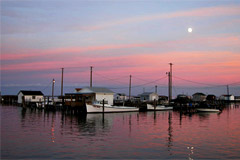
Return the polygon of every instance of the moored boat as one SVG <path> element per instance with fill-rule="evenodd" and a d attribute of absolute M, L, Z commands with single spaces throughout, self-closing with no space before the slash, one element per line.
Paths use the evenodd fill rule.
<path fill-rule="evenodd" d="M 155 107 L 153 105 L 149 104 L 147 104 L 147 110 L 150 111 L 155 111 L 153 110 L 158 111 L 171 110 L 173 110 L 173 107 L 167 107 L 163 105 L 159 106 L 161 105 L 159 105 Z"/>
<path fill-rule="evenodd" d="M 204 108 L 199 108 L 198 107 L 197 112 L 220 112 L 220 110 L 218 109 Z"/>
<path fill-rule="evenodd" d="M 87 113 L 110 113 L 125 112 L 138 112 L 139 110 L 139 108 L 135 107 L 119 106 L 113 106 L 105 104 L 103 109 L 103 105 L 101 104 L 86 104 Z"/>

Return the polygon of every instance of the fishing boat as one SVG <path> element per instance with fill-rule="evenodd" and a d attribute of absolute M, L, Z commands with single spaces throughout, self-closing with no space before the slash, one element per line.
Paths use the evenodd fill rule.
<path fill-rule="evenodd" d="M 87 113 L 110 113 L 125 112 L 138 112 L 139 110 L 139 108 L 135 107 L 119 106 L 113 106 L 106 104 L 104 104 L 104 109 L 102 104 L 86 104 Z"/>
<path fill-rule="evenodd" d="M 147 104 L 147 110 L 150 111 L 155 111 L 153 110 L 158 111 L 171 110 L 173 110 L 173 107 L 167 107 L 163 105 L 157 105 L 155 108 L 153 105 L 149 104 Z"/>
<path fill-rule="evenodd" d="M 197 112 L 220 112 L 220 110 L 218 109 L 204 108 L 199 108 L 198 107 Z"/>

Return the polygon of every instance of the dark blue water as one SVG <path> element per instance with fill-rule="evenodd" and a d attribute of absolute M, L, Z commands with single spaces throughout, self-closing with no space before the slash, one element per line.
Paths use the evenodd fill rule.
<path fill-rule="evenodd" d="M 1 106 L 1 158 L 6 159 L 66 159 L 105 159 L 109 158 L 114 159 L 169 159 L 205 159 L 209 158 L 222 159 L 240 159 L 240 110 L 239 106 L 231 105 L 220 113 L 184 115 L 177 112 L 167 111 L 136 113 L 116 113 L 101 115 L 103 114 L 89 114 L 85 116 L 76 116 L 59 112 L 46 112 L 43 110 L 22 110 L 22 108 L 13 106 Z"/>

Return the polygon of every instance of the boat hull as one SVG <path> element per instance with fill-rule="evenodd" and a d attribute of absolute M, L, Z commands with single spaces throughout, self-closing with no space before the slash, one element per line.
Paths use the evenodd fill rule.
<path fill-rule="evenodd" d="M 103 108 L 103 106 L 99 105 L 86 104 L 87 113 L 112 113 L 127 112 L 138 112 L 139 110 L 139 108 L 133 107 L 124 107 L 112 106 L 108 106 L 104 107 L 104 111 Z"/>
<path fill-rule="evenodd" d="M 173 107 L 157 106 L 155 108 L 153 105 L 149 104 L 147 104 L 147 110 L 150 111 L 162 111 L 169 110 L 173 110 Z"/>
<path fill-rule="evenodd" d="M 220 112 L 220 110 L 218 109 L 211 109 L 203 108 L 199 108 L 198 107 L 197 112 Z"/>

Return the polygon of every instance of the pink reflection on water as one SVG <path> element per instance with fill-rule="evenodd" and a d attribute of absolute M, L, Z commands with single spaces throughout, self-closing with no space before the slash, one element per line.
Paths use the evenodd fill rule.
<path fill-rule="evenodd" d="M 232 157 L 239 157 L 239 153 L 235 151 L 240 149 L 240 125 L 238 123 L 240 119 L 238 115 L 235 112 L 240 113 L 239 108 L 236 108 L 234 112 L 232 110 L 225 110 L 221 113 L 205 113 L 189 115 L 182 115 L 177 112 L 156 112 L 140 113 L 136 115 L 128 116 L 123 116 L 122 122 L 120 117 L 114 118 L 113 132 L 120 132 L 118 136 L 131 137 L 131 139 L 128 139 L 131 147 L 145 149 L 150 148 L 154 149 L 163 147 L 167 148 L 169 155 L 185 155 L 191 158 L 197 157 L 200 158 L 213 158 L 225 156 Z M 140 157 L 142 153 L 138 153 Z M 119 131 L 124 129 L 124 132 Z M 128 125 L 129 129 L 126 129 Z"/>
<path fill-rule="evenodd" d="M 178 112 L 150 112 L 130 113 L 108 114 L 104 115 L 100 114 L 76 115 L 48 112 L 36 110 L 30 110 L 19 112 L 17 107 L 11 110 L 7 108 L 2 116 L 2 135 L 3 157 L 8 158 L 29 158 L 43 156 L 54 158 L 89 158 L 93 159 L 100 158 L 111 158 L 115 159 L 120 158 L 132 158 L 137 159 L 141 158 L 150 159 L 168 158 L 175 159 L 187 159 L 213 158 L 217 159 L 222 158 L 226 159 L 233 158 L 240 158 L 240 128 L 239 121 L 240 109 L 233 106 L 225 109 L 222 113 L 200 114 L 181 114 Z M 10 116 L 11 121 L 7 120 Z"/>

